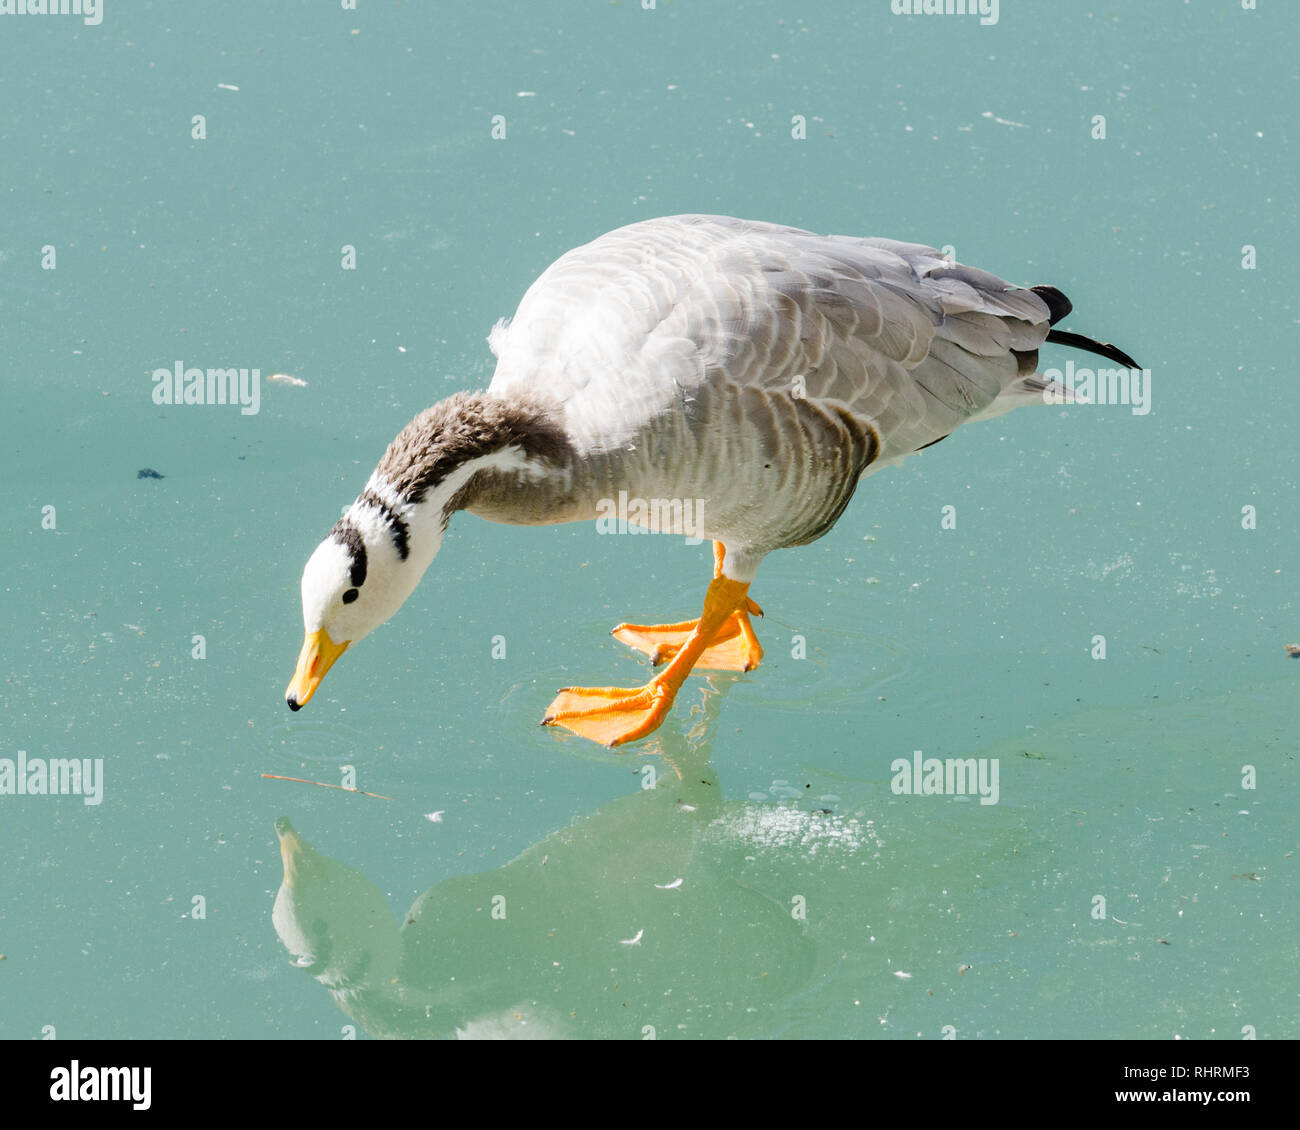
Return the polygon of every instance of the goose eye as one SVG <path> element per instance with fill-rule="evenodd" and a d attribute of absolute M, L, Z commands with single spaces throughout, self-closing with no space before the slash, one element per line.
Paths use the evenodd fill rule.
<path fill-rule="evenodd" d="M 356 588 L 352 588 L 345 591 L 342 595 L 342 602 L 345 604 L 349 604 L 357 600 L 359 596 L 359 592 Z"/>

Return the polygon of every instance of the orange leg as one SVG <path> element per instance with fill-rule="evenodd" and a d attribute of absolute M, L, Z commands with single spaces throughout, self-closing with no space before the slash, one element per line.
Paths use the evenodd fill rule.
<path fill-rule="evenodd" d="M 763 616 L 762 609 L 747 596 L 740 607 L 726 619 L 695 664 L 698 668 L 746 671 L 756 668 L 763 657 L 763 650 L 754 632 L 750 619 L 751 615 Z M 699 619 L 669 624 L 645 625 L 620 624 L 611 632 L 616 638 L 649 656 L 655 665 L 672 659 L 699 625 Z M 721 577 L 725 548 L 722 543 L 714 541 L 715 579 Z"/>
<path fill-rule="evenodd" d="M 610 747 L 642 738 L 657 729 L 667 715 L 682 683 L 728 619 L 745 607 L 748 585 L 719 575 L 710 583 L 701 616 L 667 668 L 640 688 L 563 688 L 548 709 L 542 725 L 560 725 L 578 735 Z"/>

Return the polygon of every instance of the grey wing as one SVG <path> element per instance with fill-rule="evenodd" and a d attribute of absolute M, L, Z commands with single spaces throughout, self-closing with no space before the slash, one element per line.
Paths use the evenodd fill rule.
<path fill-rule="evenodd" d="M 716 216 L 679 216 L 641 222 L 613 232 L 560 258 L 532 285 L 508 330 L 500 323 L 492 338 L 500 360 L 490 391 L 504 395 L 524 387 L 543 388 L 565 402 L 570 430 L 592 441 L 621 442 L 654 414 L 669 410 L 702 384 L 757 387 L 775 396 L 837 402 L 872 422 L 882 441 L 877 466 L 934 442 L 968 420 L 1012 407 L 1015 396 L 1027 396 L 1020 353 L 1033 354 L 1048 333 L 1048 305 L 1037 295 L 975 268 L 953 264 L 933 248 L 884 239 L 818 235 L 793 228 Z"/>
<path fill-rule="evenodd" d="M 939 440 L 965 422 L 995 414 L 1036 397 L 1043 384 L 1031 378 L 1037 350 L 1050 330 L 1048 305 L 1031 290 L 1017 288 L 990 273 L 951 262 L 934 248 L 878 238 L 824 237 L 785 230 L 768 234 L 750 274 L 736 274 L 714 316 L 715 366 L 731 380 L 819 400 L 839 401 L 874 424 L 883 443 L 877 467 Z"/>

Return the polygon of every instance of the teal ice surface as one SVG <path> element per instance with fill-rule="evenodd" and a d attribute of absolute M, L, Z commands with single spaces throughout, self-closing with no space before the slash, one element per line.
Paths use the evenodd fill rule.
<path fill-rule="evenodd" d="M 377 998 L 362 1034 L 754 1036 L 1220 1038 L 1300 1036 L 1295 751 L 1295 465 L 1295 13 L 1285 6 L 1002 4 L 998 19 L 892 15 L 889 3 L 536 5 L 106 4 L 98 27 L 74 17 L 0 16 L 0 276 L 5 554 L 0 759 L 103 759 L 103 798 L 0 795 L 0 1037 L 336 1037 L 351 1023 L 321 983 L 324 958 L 286 949 L 271 921 L 282 868 L 273 824 L 282 814 L 325 861 L 302 888 L 358 970 L 396 960 L 411 1009 Z M 972 427 L 866 483 L 829 536 L 767 559 L 753 588 L 766 657 L 757 672 L 693 677 L 657 735 L 617 754 L 536 725 L 560 685 L 641 682 L 648 668 L 607 634 L 614 623 L 697 616 L 711 564 L 708 548 L 575 526 L 512 529 L 460 515 L 424 583 L 394 620 L 345 654 L 305 711 L 290 716 L 282 698 L 301 641 L 301 566 L 401 426 L 428 403 L 490 379 L 486 331 L 561 252 L 628 221 L 685 211 L 717 212 L 833 232 L 923 241 L 1021 284 L 1054 283 L 1076 304 L 1064 327 L 1118 344 L 1152 372 L 1150 412 L 1123 405 L 1030 408 Z M 260 408 L 155 405 L 152 372 L 176 364 L 260 368 Z M 895 761 L 997 758 L 999 799 L 895 794 Z M 263 773 L 348 783 L 392 801 L 263 778 Z M 1048 347 L 1044 368 L 1088 357 Z"/>

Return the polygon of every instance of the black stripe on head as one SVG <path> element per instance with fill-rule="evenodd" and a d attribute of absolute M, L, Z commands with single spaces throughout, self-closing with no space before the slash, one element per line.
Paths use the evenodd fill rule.
<path fill-rule="evenodd" d="M 331 532 L 331 537 L 348 551 L 350 562 L 349 567 L 350 579 L 353 586 L 359 587 L 364 583 L 367 572 L 367 552 L 360 532 L 345 517 L 339 521 Z"/>
<path fill-rule="evenodd" d="M 379 512 L 388 529 L 401 560 L 406 560 L 409 553 L 409 528 L 407 522 L 381 497 L 371 489 L 366 489 L 359 498 L 358 502 L 371 506 Z"/>

